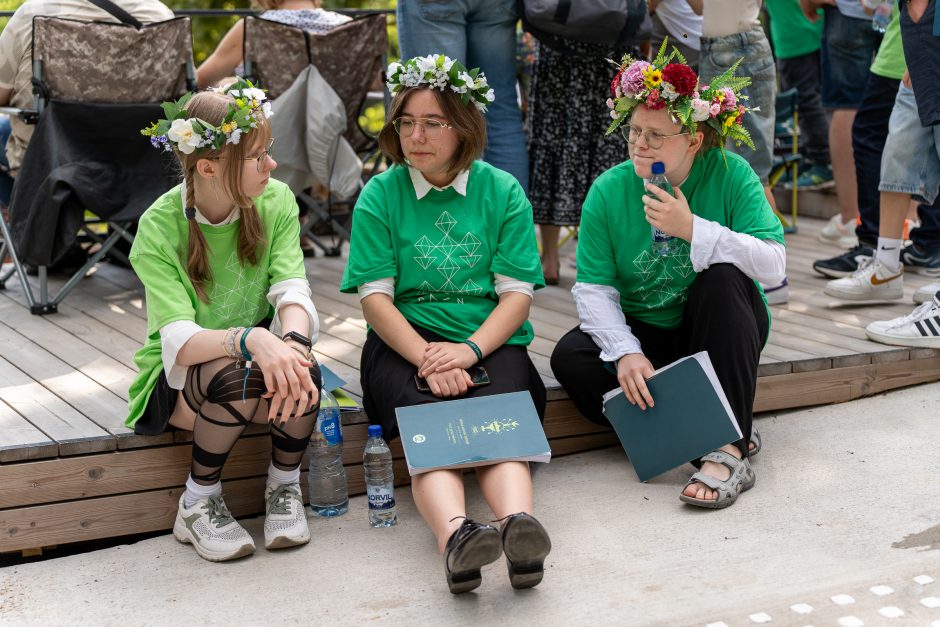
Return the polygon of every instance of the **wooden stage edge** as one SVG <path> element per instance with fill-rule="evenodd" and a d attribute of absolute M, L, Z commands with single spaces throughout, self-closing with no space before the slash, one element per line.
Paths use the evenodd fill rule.
<path fill-rule="evenodd" d="M 0 466 L 0 552 L 33 552 L 44 547 L 171 529 L 190 460 L 190 444 L 184 440 L 146 448 L 124 448 L 104 453 L 9 463 Z M 841 402 L 894 389 L 940 379 L 940 351 L 924 349 L 904 349 L 870 356 L 855 356 L 857 361 L 868 357 L 868 362 L 759 377 L 755 410 L 759 412 Z M 262 493 L 270 452 L 269 439 L 265 433 L 256 433 L 240 440 L 226 465 L 224 478 L 226 501 L 237 517 L 263 513 Z M 617 441 L 613 433 L 582 418 L 570 401 L 554 391 L 548 405 L 545 427 L 555 457 L 616 445 Z M 366 422 L 363 413 L 346 415 L 344 456 L 350 496 L 364 493 L 361 456 L 366 437 Z M 400 444 L 398 440 L 392 444 L 397 486 L 410 483 Z M 306 494 L 306 471 L 302 483 Z"/>

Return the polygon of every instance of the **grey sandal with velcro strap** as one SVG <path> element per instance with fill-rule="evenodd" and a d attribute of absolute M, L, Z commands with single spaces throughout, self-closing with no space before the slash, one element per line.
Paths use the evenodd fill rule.
<path fill-rule="evenodd" d="M 753 448 L 749 448 L 748 457 L 752 458 L 759 453 L 762 447 L 762 439 L 756 427 L 752 427 L 752 433 L 749 442 L 754 445 Z"/>
<path fill-rule="evenodd" d="M 702 457 L 701 462 L 713 462 L 722 464 L 731 470 L 731 475 L 728 479 L 723 481 L 705 474 L 701 471 L 697 472 L 691 477 L 686 486 L 698 483 L 718 492 L 717 499 L 699 499 L 680 493 L 680 500 L 686 503 L 704 508 L 717 509 L 728 507 L 734 503 L 740 493 L 752 488 L 756 481 L 756 476 L 747 459 L 741 460 L 722 450 L 716 450 Z"/>

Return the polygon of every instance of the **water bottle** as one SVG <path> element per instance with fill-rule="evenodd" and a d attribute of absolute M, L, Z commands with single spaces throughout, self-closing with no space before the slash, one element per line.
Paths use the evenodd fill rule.
<path fill-rule="evenodd" d="M 382 435 L 382 427 L 378 425 L 370 425 L 368 429 L 368 437 L 363 456 L 364 471 L 369 510 L 369 520 L 372 527 L 388 527 L 397 524 L 396 505 L 394 494 L 394 489 L 392 459 L 390 450 Z"/>
<path fill-rule="evenodd" d="M 872 27 L 874 31 L 881 33 L 885 33 L 891 18 L 892 10 L 892 5 L 888 2 L 882 2 L 875 10 L 872 20 Z"/>
<path fill-rule="evenodd" d="M 348 495 L 346 474 L 342 461 L 342 433 L 339 407 L 334 397 L 326 390 L 321 390 L 320 407 L 314 432 L 311 437 L 310 450 L 310 463 L 308 477 L 310 504 L 315 515 L 328 517 L 342 515 L 348 511 Z"/>
<path fill-rule="evenodd" d="M 652 248 L 654 253 L 663 256 L 667 256 L 671 254 L 676 250 L 677 242 L 674 237 L 665 233 L 651 224 L 652 234 Z M 665 173 L 665 165 L 661 162 L 654 162 L 652 165 L 652 176 L 648 184 L 655 185 L 671 195 L 675 196 L 672 186 L 666 178 Z M 646 195 L 657 198 L 652 192 L 646 192 Z"/>

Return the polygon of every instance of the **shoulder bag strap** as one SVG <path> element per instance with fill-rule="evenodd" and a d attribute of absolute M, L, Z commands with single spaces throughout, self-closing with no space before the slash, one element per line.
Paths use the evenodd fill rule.
<path fill-rule="evenodd" d="M 143 27 L 142 23 L 125 10 L 110 0 L 87 0 L 91 3 L 115 17 L 123 24 L 130 25 L 139 30 Z"/>

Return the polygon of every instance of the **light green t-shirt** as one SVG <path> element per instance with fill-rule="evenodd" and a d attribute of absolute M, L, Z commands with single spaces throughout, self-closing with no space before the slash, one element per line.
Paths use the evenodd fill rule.
<path fill-rule="evenodd" d="M 453 341 L 463 341 L 477 331 L 498 303 L 493 274 L 499 274 L 544 287 L 534 228 L 532 209 L 521 187 L 512 176 L 481 161 L 475 161 L 470 169 L 465 198 L 452 188 L 441 190 L 431 189 L 425 197 L 418 199 L 407 167 L 397 166 L 370 180 L 357 200 L 349 254 L 341 286 L 341 291 L 353 293 L 364 283 L 391 277 L 395 279 L 394 304 L 408 321 L 437 333 Z M 531 324 L 527 321 L 507 340 L 507 344 L 528 345 L 534 336 Z"/>
<path fill-rule="evenodd" d="M 790 59 L 814 52 L 820 49 L 824 20 L 821 9 L 818 13 L 820 16 L 815 23 L 811 23 L 803 14 L 798 0 L 767 0 L 765 4 L 770 20 L 770 33 L 776 59 Z"/>
<path fill-rule="evenodd" d="M 681 322 L 689 288 L 697 275 L 693 269 L 688 241 L 679 240 L 677 250 L 669 256 L 660 256 L 652 251 L 651 227 L 646 220 L 643 208 L 644 180 L 634 173 L 632 161 L 627 161 L 609 170 L 596 179 L 589 191 L 583 207 L 577 254 L 577 281 L 613 287 L 619 291 L 621 308 L 628 316 L 661 328 L 676 328 Z M 681 187 L 693 214 L 763 240 L 784 241 L 782 226 L 769 205 L 758 177 L 744 159 L 727 151 L 727 167 L 719 148 L 714 148 L 694 160 L 690 174 Z"/>
<path fill-rule="evenodd" d="M 207 242 L 212 279 L 207 286 L 208 303 L 199 300 L 187 272 L 189 225 L 184 215 L 179 185 L 159 198 L 142 216 L 129 258 L 145 289 L 147 309 L 147 341 L 134 357 L 139 373 L 129 389 L 129 414 L 124 424 L 131 428 L 143 413 L 159 375 L 163 371 L 160 329 L 171 322 L 189 320 L 206 329 L 223 329 L 235 326 L 251 326 L 272 315 L 273 309 L 267 298 L 270 285 L 289 279 L 306 279 L 299 239 L 298 209 L 293 195 L 285 184 L 271 179 L 263 195 L 254 199 L 262 220 L 266 242 L 257 266 L 244 266 L 238 261 L 237 238 L 240 220 L 222 226 L 198 225 Z"/>
<path fill-rule="evenodd" d="M 870 69 L 872 73 L 882 77 L 897 80 L 902 79 L 907 67 L 903 48 L 899 21 L 900 13 L 898 5 L 893 3 L 892 15 L 873 63 Z"/>

